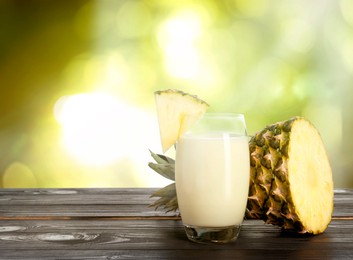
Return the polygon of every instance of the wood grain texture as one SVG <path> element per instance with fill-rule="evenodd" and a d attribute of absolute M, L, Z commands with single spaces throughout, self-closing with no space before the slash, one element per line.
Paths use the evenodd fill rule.
<path fill-rule="evenodd" d="M 144 189 L 30 189 L 26 190 L 20 189 L 12 189 L 0 190 L 0 218 L 4 217 L 33 216 L 56 216 L 60 217 L 64 216 L 73 217 L 90 217 L 139 216 L 173 216 L 177 214 L 174 212 L 166 214 L 163 209 L 157 210 L 148 206 L 157 198 L 150 198 L 150 196 L 155 189 L 149 189 Z"/>
<path fill-rule="evenodd" d="M 147 206 L 155 199 L 149 197 L 154 189 L 32 189 L 28 190 L 18 189 L 5 189 L 0 191 L 0 259 L 196 259 L 353 259 L 353 190 L 336 190 L 334 219 L 323 234 L 315 236 L 283 233 L 278 227 L 264 224 L 262 220 L 245 220 L 239 237 L 234 243 L 223 245 L 205 245 L 193 243 L 187 240 L 181 221 L 177 213 L 164 214 L 163 210 L 155 211 Z"/>
<path fill-rule="evenodd" d="M 162 209 L 156 210 L 147 206 L 158 198 L 150 198 L 150 195 L 157 189 L 149 188 L 145 188 L 141 189 L 135 188 L 130 189 L 4 189 L 0 190 L 0 217 L 9 216 L 71 216 L 75 217 L 124 216 L 174 216 L 174 212 L 166 214 Z M 353 199 L 353 190 L 345 189 L 335 190 L 335 198 L 334 202 L 335 206 L 333 216 L 336 217 L 349 217 L 353 216 L 353 205 L 351 200 Z"/>
<path fill-rule="evenodd" d="M 118 259 L 130 258 L 134 259 L 139 257 L 152 259 L 157 258 L 183 258 L 192 255 L 202 257 L 210 256 L 217 257 L 240 257 L 246 259 L 246 256 L 259 257 L 266 255 L 283 259 L 289 257 L 300 259 L 310 256 L 314 259 L 325 259 L 329 256 L 338 256 L 353 257 L 353 235 L 346 230 L 353 230 L 353 220 L 345 221 L 333 221 L 325 233 L 318 236 L 306 236 L 282 233 L 278 228 L 270 225 L 264 225 L 262 221 L 250 220 L 245 221 L 238 239 L 235 243 L 224 245 L 202 245 L 189 242 L 186 237 L 180 221 L 161 221 L 155 220 L 133 221 L 129 220 L 119 221 L 86 221 L 82 220 L 72 221 L 28 221 L 21 223 L 17 221 L 0 221 L 0 254 L 3 259 L 15 259 L 22 254 L 28 259 L 32 253 L 33 258 L 40 259 L 51 250 L 50 260 L 65 254 L 73 256 L 79 252 L 84 253 L 76 256 L 98 257 L 108 257 L 113 252 L 120 255 Z"/>

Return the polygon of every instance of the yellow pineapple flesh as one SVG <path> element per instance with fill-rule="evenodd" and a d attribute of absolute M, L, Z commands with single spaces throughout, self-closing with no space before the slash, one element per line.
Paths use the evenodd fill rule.
<path fill-rule="evenodd" d="M 155 91 L 155 100 L 157 108 L 157 113 L 160 131 L 160 135 L 162 144 L 163 152 L 166 152 L 169 148 L 175 144 L 182 134 L 184 134 L 190 127 L 193 124 L 204 114 L 209 106 L 206 102 L 200 99 L 196 96 L 185 93 L 179 90 L 168 89 L 170 90 Z"/>

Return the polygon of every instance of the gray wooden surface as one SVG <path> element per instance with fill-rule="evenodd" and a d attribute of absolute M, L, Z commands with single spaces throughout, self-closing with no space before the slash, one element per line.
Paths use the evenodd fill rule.
<path fill-rule="evenodd" d="M 186 238 L 179 215 L 172 213 L 166 214 L 162 211 L 157 211 L 147 206 L 155 199 L 148 198 L 154 189 L 1 189 L 0 194 L 0 259 L 353 259 L 353 190 L 335 190 L 335 209 L 332 221 L 324 234 L 313 236 L 283 233 L 279 228 L 271 225 L 265 225 L 261 220 L 245 220 L 239 237 L 236 242 L 225 245 L 203 245 L 190 242 Z"/>

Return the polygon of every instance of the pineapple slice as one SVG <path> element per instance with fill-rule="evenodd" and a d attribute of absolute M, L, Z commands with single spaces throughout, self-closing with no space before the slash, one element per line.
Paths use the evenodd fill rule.
<path fill-rule="evenodd" d="M 184 134 L 190 126 L 196 122 L 206 111 L 209 106 L 206 102 L 197 97 L 178 90 L 172 90 L 157 91 L 155 93 L 155 97 L 161 140 L 164 154 L 169 148 L 175 144 L 182 134 Z"/>
<path fill-rule="evenodd" d="M 318 132 L 310 122 L 300 117 L 296 117 L 289 120 L 271 125 L 256 134 L 249 142 L 251 156 L 251 175 L 247 214 L 248 218 L 262 218 L 268 223 L 278 225 L 287 230 L 295 230 L 300 233 L 307 233 L 318 234 L 324 232 L 331 220 L 333 209 L 333 184 L 331 167 L 322 141 Z"/>

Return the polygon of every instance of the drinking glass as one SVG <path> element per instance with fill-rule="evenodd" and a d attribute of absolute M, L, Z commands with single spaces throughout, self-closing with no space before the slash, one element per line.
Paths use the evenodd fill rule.
<path fill-rule="evenodd" d="M 176 188 L 179 208 L 182 220 L 188 239 L 195 242 L 204 243 L 228 243 L 237 239 L 243 221 L 246 208 L 248 194 L 250 173 L 249 150 L 244 114 L 232 114 L 206 113 L 188 132 L 181 136 L 177 144 L 176 155 Z"/>

